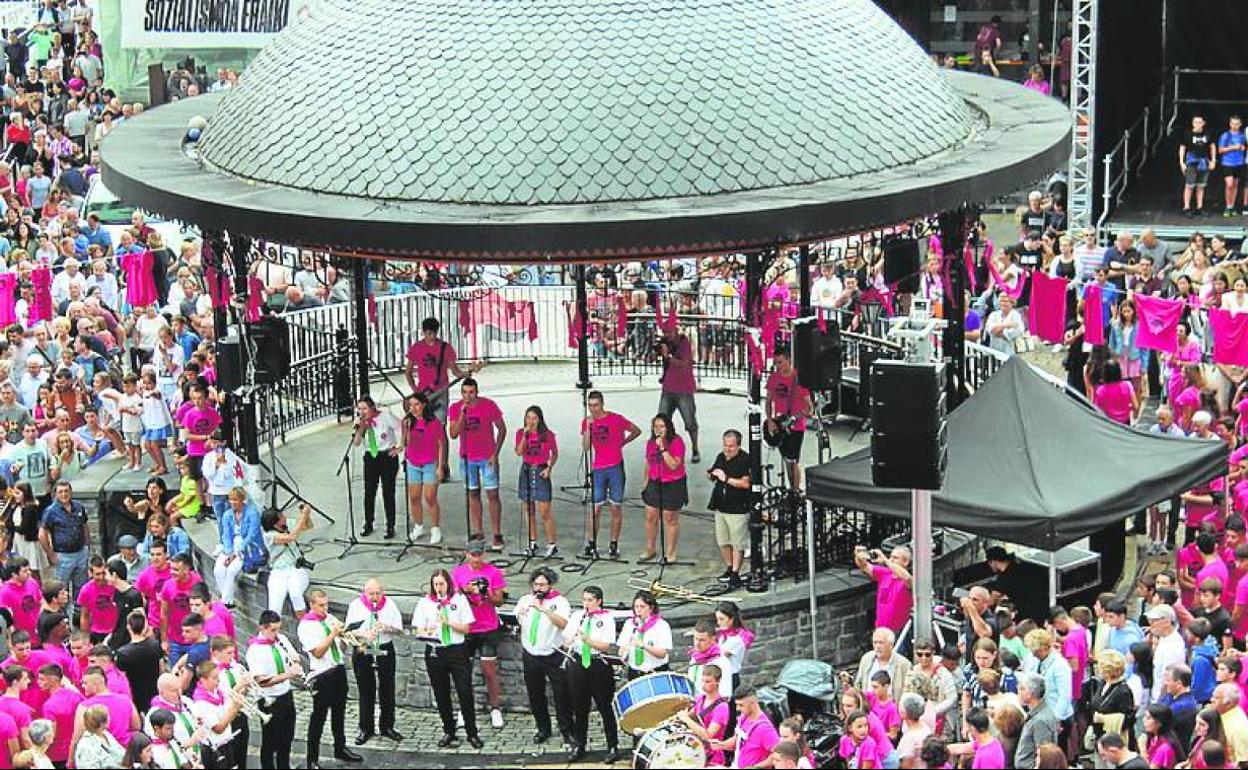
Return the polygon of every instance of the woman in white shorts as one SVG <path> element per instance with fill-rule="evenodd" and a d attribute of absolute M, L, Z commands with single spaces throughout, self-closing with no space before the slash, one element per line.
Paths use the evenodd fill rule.
<path fill-rule="evenodd" d="M 261 523 L 265 546 L 268 552 L 268 609 L 281 614 L 288 597 L 296 618 L 302 618 L 307 608 L 304 596 L 309 584 L 309 571 L 300 563 L 304 561 L 298 542 L 300 535 L 313 529 L 311 518 L 311 509 L 306 503 L 300 506 L 300 515 L 293 529 L 288 528 L 285 516 L 281 511 L 267 511 L 263 514 Z"/>

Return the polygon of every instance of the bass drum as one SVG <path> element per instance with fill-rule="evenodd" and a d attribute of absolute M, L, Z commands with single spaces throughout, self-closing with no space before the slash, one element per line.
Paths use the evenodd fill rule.
<path fill-rule="evenodd" d="M 652 770 L 674 768 L 705 768 L 707 764 L 707 747 L 700 738 L 684 729 L 682 725 L 673 722 L 663 724 L 646 732 L 635 747 L 633 766 L 639 770 Z"/>

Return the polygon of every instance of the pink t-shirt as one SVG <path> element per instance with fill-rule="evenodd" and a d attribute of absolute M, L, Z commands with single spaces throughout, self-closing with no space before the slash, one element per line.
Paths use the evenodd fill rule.
<path fill-rule="evenodd" d="M 871 714 L 880 721 L 886 733 L 894 727 L 900 728 L 901 720 L 897 704 L 893 701 L 881 702 L 873 692 L 867 692 L 865 696 L 869 705 Z"/>
<path fill-rule="evenodd" d="M 104 705 L 108 711 L 109 715 L 108 730 L 122 746 L 128 746 L 131 735 L 131 717 L 136 707 L 129 698 L 119 694 L 107 692 L 84 699 L 78 707 L 83 710 L 95 705 Z"/>
<path fill-rule="evenodd" d="M 28 728 L 35 717 L 36 712 L 28 705 L 17 698 L 5 696 L 0 696 L 0 711 L 12 718 L 16 724 L 19 731 Z"/>
<path fill-rule="evenodd" d="M 41 650 L 33 650 L 24 662 L 19 662 L 11 655 L 0 663 L 0 670 L 16 665 L 22 667 L 29 673 L 32 682 L 38 682 L 38 669 L 50 662 L 57 662 Z M 41 713 L 43 705 L 46 699 L 46 694 L 36 685 L 28 687 L 21 695 L 21 701 L 37 713 Z"/>
<path fill-rule="evenodd" d="M 452 345 L 437 339 L 431 344 L 420 339 L 408 348 L 407 360 L 415 365 L 417 390 L 427 393 L 446 387 L 449 382 L 447 371 L 457 360 L 457 355 Z M 439 357 L 442 357 L 442 369 L 438 370 Z"/>
<path fill-rule="evenodd" d="M 599 470 L 613 467 L 623 463 L 623 448 L 625 432 L 631 422 L 615 412 L 607 412 L 600 418 L 589 423 L 590 440 L 593 453 L 592 469 Z M 581 427 L 582 434 L 586 429 L 586 420 L 582 419 Z"/>
<path fill-rule="evenodd" d="M 235 638 L 235 626 L 231 611 L 221 602 L 212 602 L 211 609 L 213 616 L 205 619 L 204 628 L 204 635 L 210 639 L 214 636 L 226 636 L 230 638 Z"/>
<path fill-rule="evenodd" d="M 1130 382 L 1122 381 L 1115 383 L 1106 383 L 1097 387 L 1094 394 L 1094 403 L 1099 408 L 1112 420 L 1125 424 L 1130 424 L 1132 404 L 1132 386 Z"/>
<path fill-rule="evenodd" d="M 52 693 L 45 702 L 41 715 L 55 725 L 54 738 L 47 752 L 50 759 L 54 762 L 63 762 L 67 760 L 74 729 L 75 716 L 78 705 L 82 702 L 84 696 L 70 687 L 62 687 Z"/>
<path fill-rule="evenodd" d="M 1190 421 L 1184 419 L 1185 412 L 1189 410 L 1193 412 L 1199 409 L 1200 399 L 1199 389 L 1194 386 L 1189 386 L 1182 390 L 1174 400 L 1174 406 L 1177 413 L 1176 416 L 1177 420 L 1186 431 L 1191 429 Z"/>
<path fill-rule="evenodd" d="M 208 405 L 197 409 L 189 400 L 180 407 L 177 414 L 177 423 L 190 434 L 197 435 L 210 435 L 221 423 L 221 416 L 216 409 Z M 188 456 L 195 457 L 203 457 L 207 451 L 206 440 L 187 440 L 186 447 Z"/>
<path fill-rule="evenodd" d="M 892 752 L 894 747 L 883 722 L 877 717 L 873 711 L 868 711 L 869 736 L 875 744 L 877 751 L 877 764 L 882 763 Z M 871 698 L 869 692 L 866 697 Z M 870 699 L 867 704 L 870 705 Z"/>
<path fill-rule="evenodd" d="M 662 457 L 657 447 L 656 441 L 652 439 L 647 442 L 645 451 L 647 460 L 647 479 L 666 483 L 678 481 L 686 476 L 684 463 L 685 453 L 685 446 L 683 440 L 677 435 L 667 445 L 667 454 L 683 461 L 675 468 L 669 467 Z"/>
<path fill-rule="evenodd" d="M 1229 575 L 1225 563 L 1219 558 L 1214 558 L 1211 562 L 1200 567 L 1196 573 L 1196 581 L 1197 591 L 1202 582 L 1209 579 L 1215 579 L 1219 581 L 1225 591 L 1229 584 Z M 1187 606 L 1196 606 L 1194 603 Z"/>
<path fill-rule="evenodd" d="M 673 359 L 677 359 L 683 363 L 669 362 L 662 380 L 662 391 L 666 393 L 681 394 L 693 394 L 696 390 L 696 381 L 692 365 L 694 361 L 691 343 L 687 337 L 682 336 L 678 341 L 675 348 L 672 352 Z"/>
<path fill-rule="evenodd" d="M 19 586 L 10 581 L 5 581 L 0 588 L 0 606 L 9 610 L 13 616 L 14 629 L 26 631 L 30 634 L 34 645 L 38 647 L 37 623 L 42 604 L 42 594 L 38 582 L 31 578 Z"/>
<path fill-rule="evenodd" d="M 115 601 L 116 590 L 111 584 L 99 585 L 93 580 L 89 580 L 81 589 L 76 600 L 78 605 L 87 609 L 90 623 L 90 631 L 95 634 L 112 632 L 116 628 L 119 612 L 119 608 Z"/>
<path fill-rule="evenodd" d="M 798 383 L 796 370 L 787 378 L 774 371 L 770 374 L 766 384 L 766 390 L 772 402 L 773 412 L 777 417 L 802 414 L 806 411 L 809 405 L 809 391 Z M 806 417 L 800 417 L 791 428 L 796 431 L 804 431 L 806 427 Z"/>
<path fill-rule="evenodd" d="M 757 719 L 739 718 L 736 727 L 736 734 L 738 738 L 736 761 L 736 767 L 752 767 L 766 761 L 780 739 L 777 730 L 765 713 L 760 713 Z"/>
<path fill-rule="evenodd" d="M 1244 640 L 1248 634 L 1248 575 L 1244 575 L 1238 582 L 1235 588 L 1234 601 L 1234 607 L 1244 606 L 1245 610 L 1241 619 L 1234 627 L 1232 631 L 1234 638 L 1238 640 Z"/>
<path fill-rule="evenodd" d="M 911 589 L 903 579 L 897 577 L 888 567 L 880 565 L 872 565 L 872 580 L 877 582 L 876 613 L 876 627 L 886 627 L 896 632 L 900 632 L 908 621 L 913 605 L 913 595 Z"/>
<path fill-rule="evenodd" d="M 1067 634 L 1062 645 L 1062 656 L 1068 660 L 1074 659 L 1076 663 L 1072 664 L 1072 693 L 1074 700 L 1078 701 L 1081 695 L 1084 677 L 1087 667 L 1090 654 L 1088 630 L 1076 622 L 1073 627 Z"/>
<path fill-rule="evenodd" d="M 719 730 L 716 739 L 721 740 L 726 738 L 725 733 L 730 717 L 729 705 L 727 701 L 715 705 L 702 719 L 702 724 L 709 730 L 712 725 L 719 725 Z M 707 756 L 711 766 L 723 766 L 725 762 L 723 750 L 708 749 Z M 694 699 L 694 713 L 701 716 L 707 707 L 707 696 L 703 692 Z"/>
<path fill-rule="evenodd" d="M 13 767 L 12 758 L 9 747 L 9 740 L 19 740 L 20 736 L 19 729 L 12 717 L 7 714 L 0 714 L 0 767 L 8 768 Z"/>
<path fill-rule="evenodd" d="M 1235 403 L 1234 408 L 1238 415 L 1237 426 L 1238 424 L 1238 433 L 1240 437 L 1248 437 L 1248 396 L 1240 399 Z"/>
<path fill-rule="evenodd" d="M 555 433 L 547 428 L 544 437 L 537 434 L 526 434 L 522 428 L 515 432 L 515 441 L 520 442 L 523 435 L 524 440 L 522 457 L 524 464 L 539 466 L 547 464 L 553 454 L 557 449 L 557 442 Z"/>
<path fill-rule="evenodd" d="M 873 740 L 869 735 L 863 738 L 861 743 L 855 744 L 849 735 L 843 735 L 840 740 L 838 750 L 839 755 L 854 767 L 861 767 L 864 761 L 877 762 L 878 748 Z"/>
<path fill-rule="evenodd" d="M 1155 737 L 1148 743 L 1148 759 L 1150 766 L 1162 768 L 1174 767 L 1178 759 L 1174 749 L 1170 742 L 1160 737 Z"/>
<path fill-rule="evenodd" d="M 474 570 L 466 561 L 452 569 L 452 579 L 457 590 L 462 591 L 473 579 L 487 578 L 490 591 L 506 588 L 506 581 L 502 572 L 490 562 L 483 562 L 481 570 Z M 499 627 L 500 623 L 496 607 L 482 596 L 482 601 L 469 603 L 473 612 L 474 620 L 470 627 L 470 633 L 479 633 L 491 631 Z"/>
<path fill-rule="evenodd" d="M 186 582 L 180 585 L 174 580 L 167 580 L 160 591 L 160 601 L 168 603 L 168 637 L 170 641 L 181 644 L 185 642 L 181 625 L 182 621 L 190 612 L 189 594 L 194 586 L 201 581 L 200 576 L 193 572 L 188 575 Z"/>
<path fill-rule="evenodd" d="M 461 455 L 469 461 L 487 461 L 495 452 L 495 444 L 494 423 L 502 419 L 501 411 L 495 402 L 490 399 L 482 397 L 477 399 L 475 403 L 467 409 L 459 438 Z M 448 413 L 448 422 L 454 423 L 464 409 L 464 402 L 460 401 L 450 406 Z"/>
<path fill-rule="evenodd" d="M 445 438 L 445 428 L 436 418 L 427 421 L 418 418 L 404 424 L 409 424 L 405 452 L 406 460 L 413 465 L 421 466 L 438 462 L 439 445 Z"/>
<path fill-rule="evenodd" d="M 147 617 L 149 626 L 154 629 L 160 629 L 160 605 L 159 596 L 164 585 L 171 577 L 171 569 L 167 564 L 163 570 L 157 570 L 152 564 L 143 570 L 135 584 L 136 589 L 143 595 L 147 604 Z"/>
<path fill-rule="evenodd" d="M 988 770 L 1001 770 L 1006 767 L 1004 751 L 1002 745 L 994 739 L 985 744 L 975 744 L 972 766 L 973 770 L 983 769 Z"/>

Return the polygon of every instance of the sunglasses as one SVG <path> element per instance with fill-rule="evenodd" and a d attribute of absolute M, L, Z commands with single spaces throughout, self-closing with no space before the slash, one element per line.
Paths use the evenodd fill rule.
<path fill-rule="evenodd" d="M 933 652 L 921 652 L 917 651 L 914 653 L 916 657 L 929 658 L 933 657 Z"/>

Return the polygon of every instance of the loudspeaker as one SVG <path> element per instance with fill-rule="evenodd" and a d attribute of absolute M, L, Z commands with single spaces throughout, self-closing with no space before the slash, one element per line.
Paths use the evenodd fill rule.
<path fill-rule="evenodd" d="M 884 277 L 885 283 L 891 286 L 895 285 L 897 294 L 916 293 L 920 290 L 921 257 L 918 240 L 910 238 L 900 238 L 883 242 Z"/>
<path fill-rule="evenodd" d="M 215 347 L 217 382 L 217 387 L 226 392 L 234 392 L 245 384 L 246 365 L 245 350 L 236 327 L 231 327 L 226 336 L 216 342 Z"/>
<path fill-rule="evenodd" d="M 288 322 L 276 316 L 263 316 L 260 320 L 248 325 L 248 330 L 255 352 L 255 384 L 276 384 L 286 378 L 290 370 L 290 350 Z"/>
<path fill-rule="evenodd" d="M 877 359 L 869 370 L 871 415 L 872 481 L 878 487 L 940 490 L 947 462 L 947 432 L 944 364 L 923 364 Z"/>
<path fill-rule="evenodd" d="M 796 324 L 793 336 L 793 361 L 796 366 L 799 384 L 810 391 L 823 391 L 837 389 L 842 379 L 842 351 L 840 329 L 836 319 L 827 319 L 825 331 L 821 331 L 815 321 Z"/>
<path fill-rule="evenodd" d="M 259 463 L 261 458 L 259 446 L 259 426 L 257 416 L 257 405 L 254 398 L 234 399 L 234 417 L 238 440 L 234 448 L 238 455 L 246 462 L 253 465 Z"/>

